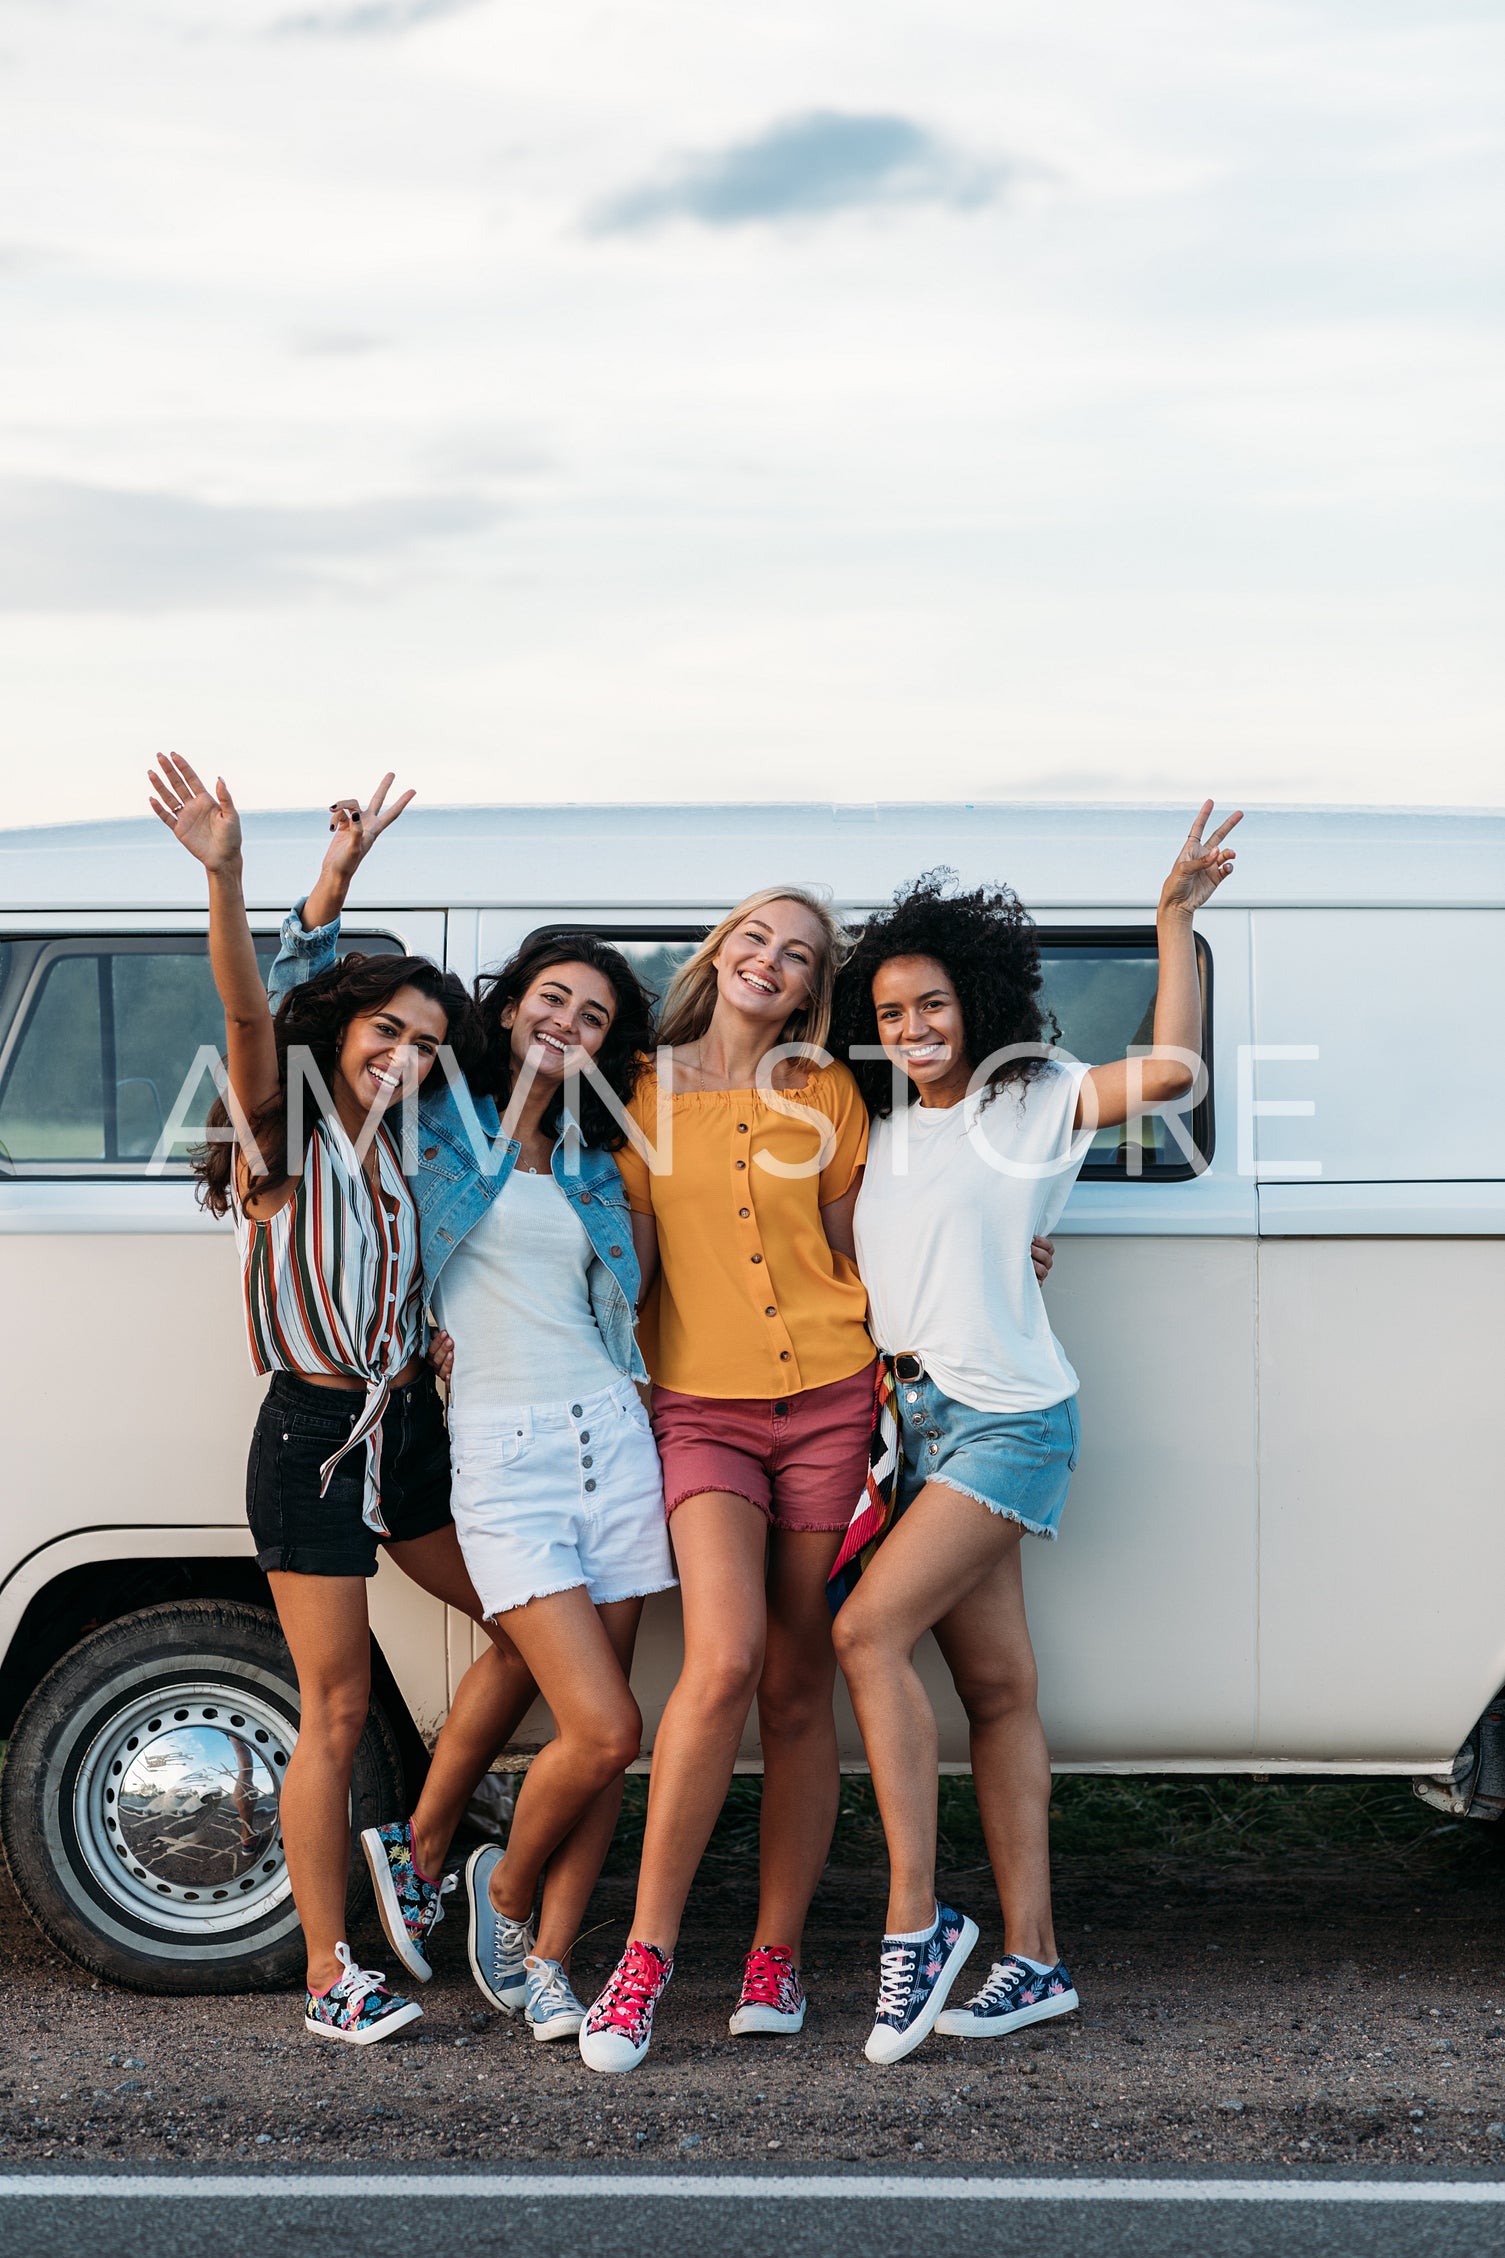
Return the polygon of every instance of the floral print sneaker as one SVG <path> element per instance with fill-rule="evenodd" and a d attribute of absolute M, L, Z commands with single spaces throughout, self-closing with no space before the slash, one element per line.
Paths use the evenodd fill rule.
<path fill-rule="evenodd" d="M 378 1914 L 388 1941 L 408 1972 L 419 1982 L 428 1982 L 433 1973 L 426 1951 L 428 1940 L 443 1918 L 442 1898 L 454 1889 L 457 1877 L 450 1875 L 437 1884 L 421 1873 L 415 1863 L 411 1822 L 401 1821 L 363 1830 L 360 1841 L 373 1884 Z"/>
<path fill-rule="evenodd" d="M 757 1947 L 747 1956 L 739 2001 L 728 2023 L 731 2035 L 794 2034 L 803 2028 L 807 2001 L 790 1953 L 782 1947 Z"/>
<path fill-rule="evenodd" d="M 384 1973 L 359 1968 L 344 1941 L 335 1948 L 344 1974 L 322 1992 L 306 1992 L 305 2028 L 311 2035 L 362 2046 L 385 2039 L 422 2016 L 422 2007 L 386 1991 Z"/>
<path fill-rule="evenodd" d="M 672 1975 L 673 1963 L 649 1943 L 630 1941 L 603 1992 L 589 2010 L 579 2033 L 579 2050 L 586 2065 L 604 2074 L 634 2070 L 647 2054 L 651 2040 L 654 2009 Z"/>
<path fill-rule="evenodd" d="M 997 2037 L 1039 2021 L 1071 2012 L 1080 2005 L 1065 1964 L 1060 1962 L 1043 1974 L 1011 1954 L 993 1965 L 985 1984 L 964 2006 L 945 2010 L 938 2019 L 937 2027 L 943 2034 L 971 2038 Z"/>
<path fill-rule="evenodd" d="M 914 2050 L 935 2026 L 958 1975 L 979 1939 L 977 1924 L 951 1907 L 938 1904 L 936 1925 L 923 1940 L 885 1936 L 880 1956 L 880 1987 L 874 2025 L 864 2048 L 869 2061 L 885 2065 L 898 2062 Z"/>

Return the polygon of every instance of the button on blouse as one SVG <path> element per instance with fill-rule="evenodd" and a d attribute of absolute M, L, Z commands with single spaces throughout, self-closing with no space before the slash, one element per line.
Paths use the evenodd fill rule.
<path fill-rule="evenodd" d="M 870 1364 L 874 1352 L 865 1325 L 866 1297 L 852 1262 L 830 1250 L 819 1211 L 848 1192 L 867 1155 L 867 1115 L 849 1069 L 836 1062 L 813 1072 L 801 1090 L 676 1092 L 667 1106 L 670 1147 L 656 1173 L 630 1144 L 615 1155 L 633 1211 L 655 1217 L 661 1266 L 640 1321 L 639 1341 L 654 1381 L 676 1391 L 720 1398 L 787 1399 L 791 1393 L 850 1377 Z M 628 1109 L 650 1147 L 658 1135 L 659 1084 L 648 1068 Z M 786 1172 L 819 1158 L 824 1164 L 801 1175 Z"/>

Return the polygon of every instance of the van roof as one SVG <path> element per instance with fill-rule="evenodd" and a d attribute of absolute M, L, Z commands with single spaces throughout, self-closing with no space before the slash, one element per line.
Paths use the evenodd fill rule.
<path fill-rule="evenodd" d="M 1189 812 L 1175 807 L 935 802 L 918 803 L 654 804 L 412 808 L 374 856 L 352 893 L 352 908 L 482 907 L 705 912 L 772 881 L 826 885 L 841 906 L 872 906 L 922 869 L 949 863 L 965 882 L 1005 879 L 1030 907 L 1148 912 Z M 1505 810 L 1466 810 L 1251 807 L 1235 839 L 1243 857 L 1229 906 L 1505 905 Z M 204 913 L 203 877 L 149 814 L 141 818 L 0 831 L 0 914 L 75 910 Z M 247 895 L 256 910 L 280 911 L 310 886 L 328 837 L 322 813 L 302 810 L 246 814 Z"/>

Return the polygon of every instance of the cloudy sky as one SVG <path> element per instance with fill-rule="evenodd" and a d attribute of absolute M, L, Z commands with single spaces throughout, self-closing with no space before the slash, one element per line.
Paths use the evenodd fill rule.
<path fill-rule="evenodd" d="M 1505 20 L 1495 0 L 606 0 L 8 0 L 1 21 L 0 723 L 8 823 L 140 810 L 143 759 L 169 745 L 224 773 L 248 806 L 321 801 L 393 765 L 429 799 L 1007 797 L 1502 802 L 1502 120 Z"/>

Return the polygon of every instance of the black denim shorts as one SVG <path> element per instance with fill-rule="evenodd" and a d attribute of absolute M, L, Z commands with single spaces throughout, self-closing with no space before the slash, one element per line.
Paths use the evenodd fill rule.
<path fill-rule="evenodd" d="M 363 1394 L 324 1388 L 290 1373 L 274 1373 L 255 1426 L 247 1470 L 247 1514 L 262 1570 L 332 1576 L 374 1576 L 379 1542 L 406 1542 L 451 1524 L 449 1440 L 433 1375 L 427 1371 L 409 1385 L 392 1391 L 382 1421 L 381 1506 L 390 1535 L 382 1541 L 363 1519 L 365 1452 L 359 1445 L 338 1463 L 325 1496 L 319 1496 L 320 1469 L 358 1421 Z"/>

